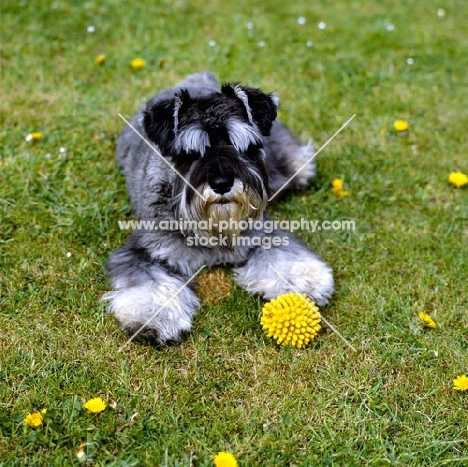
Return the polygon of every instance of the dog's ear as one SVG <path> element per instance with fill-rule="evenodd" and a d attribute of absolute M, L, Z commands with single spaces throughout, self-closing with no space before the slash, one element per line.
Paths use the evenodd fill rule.
<path fill-rule="evenodd" d="M 250 124 L 255 123 L 264 136 L 269 136 L 273 121 L 276 119 L 279 100 L 274 93 L 266 94 L 259 89 L 243 86 L 235 83 L 233 84 L 224 84 L 221 89 L 224 94 L 231 97 L 235 97 L 243 102 Z"/>
<path fill-rule="evenodd" d="M 176 92 L 174 98 L 161 100 L 152 105 L 148 106 L 143 113 L 142 123 L 148 138 L 155 143 L 164 151 L 169 149 L 178 133 L 179 115 L 180 109 L 190 101 L 190 95 L 186 89 L 181 89 Z"/>

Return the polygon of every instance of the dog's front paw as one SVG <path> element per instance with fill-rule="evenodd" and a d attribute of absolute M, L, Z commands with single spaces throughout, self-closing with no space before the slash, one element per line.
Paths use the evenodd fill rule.
<path fill-rule="evenodd" d="M 102 298 L 109 301 L 109 309 L 116 317 L 121 329 L 136 340 L 151 340 L 163 345 L 181 341 L 190 331 L 193 317 L 199 305 L 199 300 L 192 291 L 186 288 L 177 293 L 176 284 L 172 287 L 158 285 L 153 282 L 149 282 L 138 286 L 120 289 L 108 293 Z"/>
<path fill-rule="evenodd" d="M 295 247 L 278 248 L 267 250 L 260 248 L 252 254 L 248 262 L 243 266 L 236 269 L 236 279 L 247 291 L 262 294 L 264 298 L 268 300 L 292 291 L 307 294 L 317 305 L 322 306 L 327 304 L 334 291 L 334 282 L 331 268 L 313 253 L 297 243 Z"/>
<path fill-rule="evenodd" d="M 332 271 L 326 264 L 321 261 L 316 261 L 313 263 L 309 262 L 297 262 L 293 263 L 289 275 L 289 279 L 296 290 L 309 296 L 317 305 L 322 306 L 327 305 L 334 291 L 334 281 Z"/>

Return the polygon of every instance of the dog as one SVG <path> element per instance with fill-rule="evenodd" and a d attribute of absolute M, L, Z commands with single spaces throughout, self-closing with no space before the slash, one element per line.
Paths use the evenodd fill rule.
<path fill-rule="evenodd" d="M 117 142 L 116 159 L 124 174 L 133 211 L 138 220 L 153 220 L 159 225 L 176 222 L 183 225 L 172 229 L 134 229 L 126 245 L 112 253 L 106 268 L 114 290 L 104 296 L 123 331 L 140 340 L 149 340 L 159 345 L 179 342 L 187 336 L 200 303 L 195 291 L 193 275 L 203 267 L 220 266 L 233 269 L 236 280 L 247 292 L 261 294 L 266 300 L 293 291 L 306 294 L 319 306 L 327 305 L 334 289 L 332 269 L 298 238 L 280 229 L 255 229 L 254 223 L 269 221 L 265 214 L 269 198 L 275 195 L 275 201 L 288 192 L 307 188 L 310 180 L 315 174 L 312 144 L 304 145 L 282 124 L 276 120 L 279 100 L 274 93 L 267 94 L 260 90 L 235 83 L 219 85 L 211 72 L 197 72 L 171 88 L 165 89 L 148 102 L 123 130 Z"/>

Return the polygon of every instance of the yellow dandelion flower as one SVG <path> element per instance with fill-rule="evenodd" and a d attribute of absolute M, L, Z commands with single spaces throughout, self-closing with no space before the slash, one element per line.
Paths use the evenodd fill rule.
<path fill-rule="evenodd" d="M 140 58 L 135 58 L 137 59 L 133 59 L 130 64 L 132 69 L 137 70 L 143 69 L 146 65 L 146 61 Z"/>
<path fill-rule="evenodd" d="M 343 181 L 340 179 L 334 179 L 332 182 L 332 190 L 334 194 L 340 197 L 343 197 L 349 195 L 349 192 L 343 190 Z"/>
<path fill-rule="evenodd" d="M 238 467 L 238 463 L 233 454 L 232 454 L 228 452 L 220 452 L 214 457 L 214 461 L 215 467 Z"/>
<path fill-rule="evenodd" d="M 96 65 L 102 65 L 104 63 L 105 59 L 106 58 L 104 54 L 101 54 L 97 56 L 94 61 Z"/>
<path fill-rule="evenodd" d="M 464 185 L 468 184 L 468 176 L 465 174 L 461 172 L 451 172 L 449 176 L 449 181 L 453 184 L 458 187 L 464 186 Z"/>
<path fill-rule="evenodd" d="M 101 397 L 97 397 L 87 401 L 84 405 L 84 406 L 89 412 L 94 413 L 99 413 L 106 409 L 106 404 Z"/>
<path fill-rule="evenodd" d="M 468 377 L 465 375 L 461 375 L 454 379 L 453 382 L 454 386 L 453 387 L 454 390 L 464 391 L 468 390 Z"/>
<path fill-rule="evenodd" d="M 23 420 L 23 422 L 33 428 L 36 428 L 43 424 L 43 415 L 41 414 L 45 414 L 47 412 L 44 408 L 41 412 L 29 413 L 26 416 Z"/>
<path fill-rule="evenodd" d="M 431 328 L 436 328 L 437 326 L 436 322 L 426 313 L 423 312 L 419 312 L 418 314 L 419 318 L 423 321 L 424 325 Z"/>
<path fill-rule="evenodd" d="M 318 308 L 305 294 L 289 293 L 281 295 L 265 304 L 262 311 L 261 321 L 262 327 L 269 337 L 273 337 L 280 345 L 291 345 L 300 348 L 306 347 L 311 340 L 313 340 L 317 333 L 321 329 L 320 322 L 321 320 Z"/>
<path fill-rule="evenodd" d="M 31 141 L 38 141 L 43 138 L 43 133 L 41 132 L 32 132 L 28 134 L 26 138 L 26 141 L 30 142 Z"/>
<path fill-rule="evenodd" d="M 407 121 L 403 120 L 396 120 L 393 125 L 395 130 L 400 131 L 404 131 L 408 129 L 409 127 L 409 125 Z"/>

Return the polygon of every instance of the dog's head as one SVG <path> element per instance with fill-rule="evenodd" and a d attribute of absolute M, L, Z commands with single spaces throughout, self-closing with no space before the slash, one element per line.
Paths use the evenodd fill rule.
<path fill-rule="evenodd" d="M 267 205 L 267 176 L 265 168 L 264 136 L 268 136 L 276 116 L 278 100 L 274 94 L 264 94 L 261 90 L 234 84 L 224 84 L 220 91 L 201 97 L 192 97 L 186 89 L 177 90 L 174 98 L 161 100 L 148 107 L 143 115 L 143 126 L 149 139 L 158 146 L 162 154 L 184 178 L 176 177 L 172 193 L 177 202 L 177 215 L 196 222 L 212 219 L 213 230 L 200 233 L 207 235 L 216 235 L 219 221 L 233 219 L 239 221 L 247 217 L 258 218 Z M 240 233 L 234 229 L 222 232 L 228 237 Z"/>

